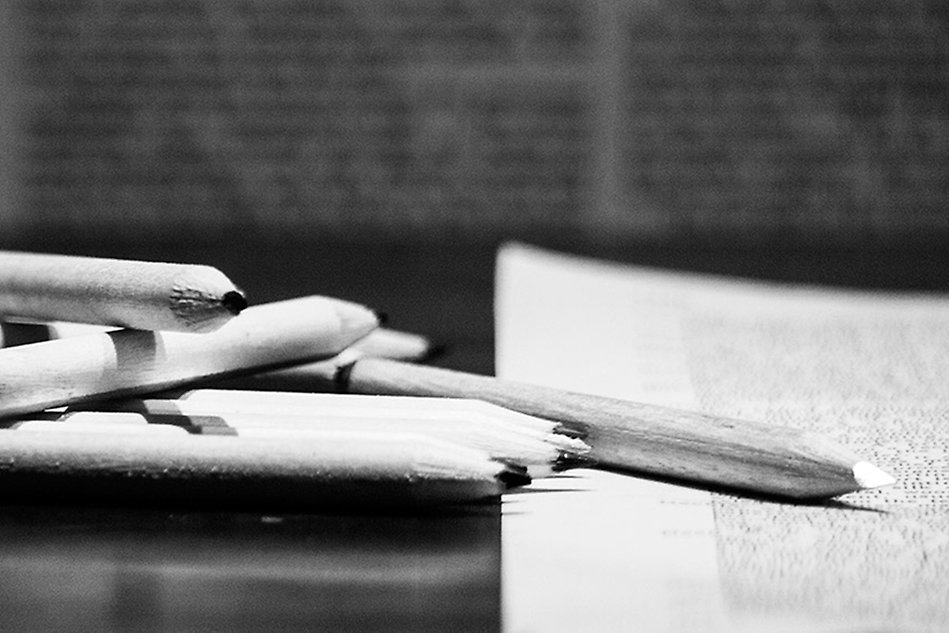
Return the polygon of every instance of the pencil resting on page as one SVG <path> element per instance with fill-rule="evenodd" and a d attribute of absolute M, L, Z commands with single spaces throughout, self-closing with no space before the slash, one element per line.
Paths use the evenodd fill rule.
<path fill-rule="evenodd" d="M 184 385 L 216 376 L 222 376 L 310 361 L 333 356 L 378 327 L 378 314 L 361 305 L 328 297 L 310 296 L 254 306 L 213 332 L 199 334 L 164 331 L 119 330 L 0 349 L 0 417 L 17 415 L 108 396 L 127 395 Z"/>
<path fill-rule="evenodd" d="M 0 494 L 31 499 L 99 501 L 126 504 L 174 503 L 210 507 L 231 506 L 275 507 L 286 509 L 353 507 L 373 509 L 465 503 L 493 499 L 510 488 L 530 482 L 523 469 L 493 460 L 484 452 L 432 438 L 406 434 L 325 433 L 316 441 L 299 441 L 219 435 L 169 435 L 148 430 L 125 431 L 117 424 L 108 432 L 31 430 L 28 422 L 23 428 L 0 429 Z"/>
<path fill-rule="evenodd" d="M 381 358 L 355 357 L 345 354 L 323 363 L 319 383 L 314 375 L 314 387 L 353 393 L 478 398 L 530 415 L 557 421 L 580 433 L 591 448 L 588 457 L 600 466 L 756 493 L 802 499 L 820 499 L 893 484 L 893 477 L 826 436 L 790 428 L 578 393 Z"/>
<path fill-rule="evenodd" d="M 248 305 L 244 294 L 219 270 L 211 266 L 75 256 L 0 251 L 0 315 L 51 321 L 70 321 L 140 329 L 191 332 L 208 332 L 219 328 Z"/>

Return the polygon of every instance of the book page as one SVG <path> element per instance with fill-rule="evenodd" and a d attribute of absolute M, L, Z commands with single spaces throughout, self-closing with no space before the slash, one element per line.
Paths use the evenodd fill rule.
<path fill-rule="evenodd" d="M 711 500 L 708 492 L 584 468 L 533 483 L 524 493 L 505 495 L 502 507 L 502 618 L 505 630 L 514 633 L 571 631 L 641 631 L 646 633 L 718 629 L 722 611 Z M 678 325 L 663 306 L 654 304 L 636 325 L 614 316 L 638 311 L 631 297 L 625 297 L 606 279 L 604 284 L 578 270 L 575 277 L 531 259 L 533 253 L 509 247 L 499 255 L 496 295 L 497 374 L 503 377 L 609 396 L 652 401 L 681 407 L 695 403 Z"/>
<path fill-rule="evenodd" d="M 897 478 L 896 486 L 846 495 L 822 504 L 785 503 L 642 482 L 655 493 L 648 504 L 630 499 L 620 509 L 598 504 L 599 520 L 569 542 L 609 565 L 623 541 L 606 543 L 600 532 L 648 515 L 665 524 L 647 543 L 624 546 L 673 557 L 664 571 L 676 568 L 677 535 L 712 529 L 704 562 L 714 561 L 715 570 L 702 573 L 709 585 L 666 594 L 643 605 L 650 615 L 631 609 L 627 596 L 663 577 L 652 568 L 628 569 L 609 579 L 615 613 L 626 611 L 626 625 L 644 619 L 656 625 L 636 630 L 689 630 L 674 623 L 681 611 L 718 613 L 711 624 L 728 630 L 813 631 L 943 631 L 949 622 L 949 486 L 949 297 L 846 291 L 730 280 L 601 263 L 511 244 L 498 255 L 498 375 L 594 392 L 602 383 L 624 388 L 609 395 L 696 408 L 706 412 L 754 419 L 818 431 L 850 447 Z M 506 501 L 502 540 L 505 567 L 504 610 L 514 618 L 521 600 L 518 586 L 519 521 L 533 520 L 532 531 L 543 532 L 545 517 L 508 516 Z M 710 528 L 703 513 L 662 517 L 654 505 L 683 491 L 706 496 L 714 519 Z M 600 483 L 585 470 L 575 475 L 596 490 Z M 550 493 L 539 496 L 552 506 L 567 506 Z M 571 590 L 597 592 L 594 579 Z M 586 604 L 582 595 L 573 604 Z"/>

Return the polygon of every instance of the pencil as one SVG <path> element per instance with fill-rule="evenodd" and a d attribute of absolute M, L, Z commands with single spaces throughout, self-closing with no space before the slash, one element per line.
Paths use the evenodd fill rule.
<path fill-rule="evenodd" d="M 338 391 L 377 394 L 397 394 L 478 398 L 528 414 L 557 421 L 581 433 L 591 448 L 588 457 L 601 467 L 638 472 L 664 478 L 679 479 L 732 490 L 801 499 L 822 499 L 892 484 L 895 480 L 887 473 L 826 436 L 797 429 L 572 392 L 433 367 L 375 358 L 363 358 L 344 363 L 338 361 L 323 363 L 322 386 L 333 385 Z"/>
<path fill-rule="evenodd" d="M 77 418 L 77 422 L 68 424 L 64 421 L 55 417 L 42 417 L 35 419 L 24 419 L 13 422 L 9 420 L 0 421 L 0 425 L 8 429 L 36 432 L 79 432 L 93 434 L 101 433 L 114 435 L 118 433 L 143 434 L 152 437 L 162 434 L 181 437 L 190 435 L 189 431 L 182 426 L 170 424 L 149 424 L 144 419 L 137 423 L 129 417 L 137 414 L 112 414 L 97 416 L 95 420 L 88 417 Z"/>
<path fill-rule="evenodd" d="M 522 469 L 490 459 L 483 452 L 424 437 L 395 434 L 382 436 L 348 433 L 323 437 L 320 442 L 288 442 L 279 440 L 193 435 L 174 437 L 161 433 L 125 432 L 118 428 L 112 433 L 73 431 L 52 432 L 9 429 L 0 431 L 0 495 L 37 501 L 93 501 L 134 505 L 177 504 L 201 507 L 241 506 L 256 509 L 313 509 L 347 507 L 370 510 L 476 502 L 495 499 L 506 490 L 531 481 Z"/>
<path fill-rule="evenodd" d="M 109 396 L 114 397 L 184 385 L 210 377 L 283 366 L 332 356 L 367 334 L 379 324 L 376 313 L 361 305 L 321 296 L 310 296 L 251 307 L 214 332 L 199 334 L 125 329 L 0 349 L 0 418 Z"/>
<path fill-rule="evenodd" d="M 379 328 L 353 345 L 345 352 L 367 356 L 389 358 L 413 362 L 423 362 L 428 361 L 442 353 L 444 346 L 434 343 L 427 338 L 417 334 L 384 328 Z M 322 370 L 318 362 L 315 366 L 311 363 L 305 363 L 271 371 L 239 376 L 215 382 L 216 387 L 232 390 L 253 391 L 306 391 L 319 377 Z"/>
<path fill-rule="evenodd" d="M 383 357 L 415 362 L 425 361 L 440 353 L 441 346 L 418 334 L 379 327 L 349 347 L 362 355 Z M 12 318 L 0 318 L 0 347 L 9 347 L 82 335 L 105 332 L 121 328 L 117 326 L 106 326 L 65 321 L 42 321 Z M 308 384 L 312 380 L 308 362 L 277 370 L 252 374 L 245 384 L 268 390 L 279 390 L 288 383 L 300 385 Z"/>
<path fill-rule="evenodd" d="M 463 417 L 469 419 L 491 419 L 503 425 L 545 434 L 561 430 L 562 425 L 554 421 L 525 414 L 478 399 L 412 396 L 402 395 L 397 396 L 331 393 L 264 391 L 205 388 L 196 388 L 169 392 L 180 406 L 195 406 L 200 405 L 233 412 L 259 413 L 268 409 L 297 410 L 313 415 L 386 418 L 400 418 L 409 415 L 416 419 L 441 419 L 447 417 Z"/>
<path fill-rule="evenodd" d="M 52 321 L 70 321 L 151 330 L 205 332 L 217 329 L 248 306 L 243 293 L 219 270 L 211 266 L 46 254 L 0 251 L 0 314 Z"/>
<path fill-rule="evenodd" d="M 11 347 L 75 336 L 100 333 L 122 328 L 118 326 L 107 326 L 74 322 L 18 320 L 14 318 L 0 318 L 0 347 Z"/>
<path fill-rule="evenodd" d="M 315 441 L 328 432 L 361 432 L 369 434 L 409 433 L 427 436 L 482 450 L 494 459 L 525 466 L 533 477 L 540 477 L 588 462 L 582 457 L 590 448 L 582 441 L 551 432 L 539 433 L 532 429 L 510 425 L 487 416 L 469 415 L 415 416 L 410 412 L 403 412 L 400 416 L 363 414 L 343 411 L 336 415 L 268 403 L 255 407 L 229 408 L 226 403 L 204 403 L 174 400 L 147 399 L 115 403 L 93 403 L 93 410 L 71 412 L 61 418 L 70 425 L 107 417 L 110 412 L 140 414 L 143 421 L 156 425 L 179 425 L 203 434 L 232 433 L 246 437 L 271 437 L 294 441 Z"/>

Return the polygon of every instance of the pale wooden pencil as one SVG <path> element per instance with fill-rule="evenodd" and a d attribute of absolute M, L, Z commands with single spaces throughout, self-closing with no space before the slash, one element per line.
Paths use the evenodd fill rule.
<path fill-rule="evenodd" d="M 547 434 L 559 430 L 562 425 L 554 421 L 525 414 L 478 399 L 400 395 L 396 396 L 334 393 L 265 391 L 207 388 L 197 388 L 171 392 L 170 396 L 185 407 L 201 405 L 227 411 L 256 413 L 276 408 L 283 410 L 298 409 L 313 415 L 347 416 L 352 417 L 398 418 L 410 415 L 416 419 L 441 419 L 446 417 L 456 417 L 493 420 L 506 426 Z M 329 360 L 313 364 L 326 367 Z M 310 388 L 315 385 L 311 379 Z"/>
<path fill-rule="evenodd" d="M 732 489 L 802 499 L 824 498 L 895 483 L 891 476 L 828 437 L 798 429 L 566 391 L 386 359 L 364 358 L 341 363 L 339 358 L 322 364 L 324 376 L 313 386 L 367 394 L 399 394 L 478 398 L 534 416 L 552 419 L 579 430 L 591 447 L 589 455 L 600 466 L 707 484 Z"/>
<path fill-rule="evenodd" d="M 464 503 L 494 499 L 508 489 L 531 481 L 522 469 L 492 460 L 483 452 L 424 437 L 406 434 L 374 435 L 344 433 L 323 437 L 320 442 L 295 442 L 215 436 L 172 437 L 162 433 L 125 432 L 119 429 L 111 433 L 72 431 L 52 432 L 7 429 L 0 431 L 0 493 L 39 500 L 51 499 L 90 500 L 137 504 L 172 503 L 292 508 L 353 507 L 368 509 Z"/>
<path fill-rule="evenodd" d="M 87 417 L 83 418 L 78 418 L 76 423 L 50 418 L 16 420 L 15 422 L 5 421 L 0 421 L 4 428 L 23 431 L 38 432 L 79 432 L 93 434 L 141 434 L 151 437 L 166 435 L 181 437 L 191 435 L 185 427 L 169 424 L 149 424 L 143 419 L 138 424 L 129 417 L 137 414 L 120 414 L 116 413 L 115 417 L 102 415 L 93 420 Z"/>
<path fill-rule="evenodd" d="M 73 411 L 60 418 L 71 425 L 110 419 L 110 414 L 139 414 L 143 423 L 183 425 L 203 433 L 234 433 L 248 437 L 273 437 L 288 440 L 315 441 L 325 433 L 362 432 L 370 434 L 411 433 L 436 438 L 485 451 L 493 458 L 525 466 L 534 477 L 589 463 L 582 457 L 590 448 L 582 441 L 551 432 L 545 434 L 503 423 L 486 416 L 469 416 L 416 417 L 407 412 L 400 416 L 354 415 L 346 410 L 336 415 L 268 404 L 255 408 L 229 409 L 226 403 L 203 403 L 173 400 L 135 400 L 122 403 L 94 403 L 90 411 Z"/>
<path fill-rule="evenodd" d="M 219 270 L 210 266 L 32 253 L 0 251 L 0 314 L 54 321 L 72 321 L 140 329 L 197 332 L 212 331 L 227 322 L 248 305 L 243 293 Z"/>
<path fill-rule="evenodd" d="M 202 334 L 132 330 L 121 330 L 0 349 L 0 418 L 108 396 L 126 395 L 183 385 L 210 377 L 283 366 L 333 356 L 378 326 L 377 314 L 361 305 L 321 296 L 311 296 L 252 307 L 214 332 Z"/>
<path fill-rule="evenodd" d="M 425 362 L 439 355 L 443 347 L 418 334 L 383 328 L 378 328 L 368 336 L 353 344 L 346 352 L 367 356 L 389 358 L 412 362 Z M 322 372 L 320 364 L 304 363 L 266 372 L 262 372 L 216 381 L 215 385 L 220 388 L 233 390 L 256 391 L 307 391 Z"/>
<path fill-rule="evenodd" d="M 122 328 L 118 326 L 107 326 L 92 324 L 58 321 L 38 321 L 4 317 L 0 321 L 0 347 L 10 347 L 59 339 L 67 337 L 101 333 Z"/>
<path fill-rule="evenodd" d="M 42 321 L 12 317 L 0 318 L 0 347 L 9 347 L 82 335 L 106 332 L 121 328 L 115 326 L 109 326 L 63 321 Z M 349 347 L 362 355 L 383 357 L 416 362 L 425 360 L 438 353 L 439 346 L 433 343 L 426 337 L 413 333 L 379 327 Z M 309 374 L 309 362 L 280 369 L 252 374 L 241 384 L 276 391 L 276 386 L 291 383 L 302 385 L 308 384 L 313 379 Z"/>

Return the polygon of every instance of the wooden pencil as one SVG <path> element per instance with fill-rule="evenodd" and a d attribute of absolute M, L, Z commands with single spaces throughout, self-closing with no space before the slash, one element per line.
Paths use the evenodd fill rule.
<path fill-rule="evenodd" d="M 52 321 L 72 321 L 150 330 L 205 332 L 217 329 L 248 306 L 244 294 L 219 270 L 212 266 L 47 254 L 0 251 L 0 314 Z"/>
<path fill-rule="evenodd" d="M 480 398 L 527 414 L 555 420 L 582 433 L 591 450 L 588 456 L 601 467 L 640 472 L 665 478 L 680 479 L 732 490 L 803 499 L 821 499 L 895 483 L 891 476 L 828 437 L 803 430 L 561 390 L 444 369 L 377 358 L 350 359 L 346 362 L 324 362 L 320 384 L 314 383 L 314 388 L 333 388 L 340 391 L 371 394 L 414 395 Z"/>
<path fill-rule="evenodd" d="M 89 334 L 101 333 L 121 328 L 117 327 L 64 321 L 43 321 L 5 317 L 0 319 L 0 347 L 9 347 Z M 379 327 L 349 347 L 362 355 L 383 357 L 415 362 L 425 361 L 438 354 L 441 347 L 423 336 L 413 333 Z M 249 376 L 247 381 L 240 383 L 242 389 L 245 385 L 273 391 L 289 382 L 301 385 L 308 384 L 312 379 L 309 374 L 309 363 L 304 363 L 277 370 L 256 373 Z"/>
<path fill-rule="evenodd" d="M 178 503 L 200 507 L 239 506 L 251 508 L 309 509 L 351 507 L 368 510 L 464 503 L 494 499 L 510 488 L 531 481 L 522 469 L 492 460 L 483 452 L 432 439 L 405 434 L 373 435 L 346 433 L 323 437 L 320 442 L 291 442 L 269 439 L 250 439 L 222 435 L 174 437 L 161 433 L 125 432 L 120 428 L 111 432 L 0 430 L 0 497 L 28 498 L 33 501 L 62 500 L 143 505 Z"/>
<path fill-rule="evenodd" d="M 0 349 L 0 417 L 39 411 L 43 409 L 110 396 L 126 395 L 184 385 L 213 376 L 224 376 L 248 371 L 279 367 L 333 356 L 378 326 L 377 314 L 361 305 L 321 296 L 311 296 L 255 306 L 213 332 L 198 334 L 163 331 L 119 330 Z"/>
<path fill-rule="evenodd" d="M 510 427 L 546 434 L 560 430 L 561 425 L 554 421 L 525 414 L 478 399 L 465 398 L 428 397 L 404 395 L 393 396 L 315 392 L 295 392 L 198 388 L 173 391 L 166 395 L 155 395 L 148 398 L 173 398 L 177 406 L 186 407 L 204 406 L 215 410 L 248 413 L 259 413 L 277 409 L 284 411 L 294 410 L 314 415 L 341 417 L 402 418 L 408 416 L 417 419 L 430 419 L 459 418 L 480 420 L 485 419 Z M 136 400 L 114 403 L 120 406 L 136 407 Z M 322 361 L 316 365 L 333 361 Z"/>
<path fill-rule="evenodd" d="M 107 326 L 83 323 L 56 321 L 38 321 L 4 317 L 0 319 L 0 347 L 10 347 L 59 339 L 67 337 L 101 333 L 121 328 L 117 326 Z"/>
<path fill-rule="evenodd" d="M 177 425 L 202 433 L 234 433 L 247 437 L 279 437 L 287 440 L 316 441 L 324 434 L 347 431 L 371 434 L 410 433 L 436 438 L 485 451 L 493 458 L 525 466 L 536 477 L 587 463 L 583 456 L 590 448 L 582 441 L 552 432 L 542 433 L 485 416 L 471 415 L 416 416 L 407 411 L 398 416 L 364 414 L 342 411 L 336 415 L 294 407 L 274 405 L 272 401 L 255 408 L 243 407 L 236 409 L 224 403 L 205 403 L 176 400 L 145 399 L 111 403 L 93 403 L 92 410 L 72 411 L 60 417 L 67 426 L 110 419 L 110 415 L 140 415 L 143 422 L 159 425 Z"/>
<path fill-rule="evenodd" d="M 384 328 L 378 328 L 369 335 L 348 348 L 345 353 L 367 356 L 389 358 L 412 362 L 423 362 L 428 361 L 442 353 L 444 346 L 434 343 L 427 338 L 417 334 Z M 260 392 L 265 391 L 306 391 L 319 377 L 322 369 L 318 361 L 317 364 L 305 363 L 271 371 L 243 375 L 217 381 L 216 386 L 222 389 Z"/>

